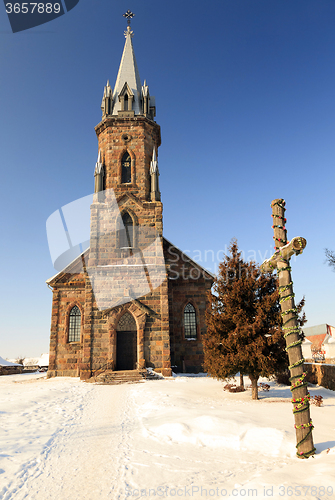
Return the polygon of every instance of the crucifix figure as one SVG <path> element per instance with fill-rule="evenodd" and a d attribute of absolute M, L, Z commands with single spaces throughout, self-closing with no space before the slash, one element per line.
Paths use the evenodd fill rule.
<path fill-rule="evenodd" d="M 295 424 L 297 444 L 297 457 L 302 458 L 307 458 L 315 453 L 312 432 L 313 427 L 310 415 L 309 394 L 307 389 L 306 374 L 303 368 L 304 359 L 302 355 L 300 332 L 297 313 L 294 300 L 293 283 L 291 277 L 290 259 L 294 253 L 296 255 L 301 254 L 306 245 L 306 240 L 301 237 L 295 237 L 288 243 L 287 238 L 285 212 L 285 201 L 281 199 L 276 199 L 271 202 L 275 245 L 275 252 L 271 258 L 264 261 L 261 268 L 265 273 L 276 269 L 279 279 L 279 290 L 284 336 L 286 340 L 286 351 L 288 352 L 293 409 Z"/>

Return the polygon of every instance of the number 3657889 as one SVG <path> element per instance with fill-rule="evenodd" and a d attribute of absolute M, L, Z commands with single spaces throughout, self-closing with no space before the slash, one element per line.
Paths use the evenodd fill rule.
<path fill-rule="evenodd" d="M 45 3 L 6 3 L 6 12 L 9 14 L 14 13 L 18 14 L 19 13 L 27 14 L 32 13 L 41 13 L 39 14 L 48 13 L 54 13 L 58 14 L 61 10 L 61 5 L 58 3 L 49 3 L 43 4 Z"/>

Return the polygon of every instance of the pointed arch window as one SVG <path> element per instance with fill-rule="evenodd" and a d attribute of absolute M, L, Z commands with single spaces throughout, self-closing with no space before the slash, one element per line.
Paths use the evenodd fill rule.
<path fill-rule="evenodd" d="M 120 232 L 120 248 L 133 248 L 134 246 L 134 232 L 133 221 L 131 217 L 128 212 L 125 212 L 122 216 L 122 220 L 124 228 Z"/>
<path fill-rule="evenodd" d="M 196 316 L 196 311 L 194 307 L 191 303 L 189 303 L 185 306 L 184 311 L 184 333 L 185 339 L 196 339 L 197 337 Z"/>
<path fill-rule="evenodd" d="M 129 312 L 125 312 L 121 317 L 118 322 L 117 329 L 117 331 L 136 331 L 137 329 L 136 323 L 134 318 Z"/>
<path fill-rule="evenodd" d="M 121 170 L 122 168 L 121 175 L 121 181 L 123 184 L 126 183 L 131 183 L 131 158 L 128 152 L 125 152 L 122 157 L 121 162 Z"/>
<path fill-rule="evenodd" d="M 74 306 L 71 310 L 69 316 L 69 333 L 68 342 L 80 342 L 81 319 L 81 313 L 78 307 L 79 306 Z"/>

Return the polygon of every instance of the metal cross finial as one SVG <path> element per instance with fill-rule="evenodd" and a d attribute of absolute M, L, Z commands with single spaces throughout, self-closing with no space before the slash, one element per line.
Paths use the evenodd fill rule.
<path fill-rule="evenodd" d="M 127 23 L 129 27 L 130 25 L 131 19 L 136 15 L 131 11 L 128 9 L 126 13 L 122 15 L 127 19 Z"/>

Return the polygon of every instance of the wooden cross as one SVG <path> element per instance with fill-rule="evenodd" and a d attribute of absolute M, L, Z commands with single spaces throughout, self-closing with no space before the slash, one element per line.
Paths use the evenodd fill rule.
<path fill-rule="evenodd" d="M 306 245 L 306 240 L 301 237 L 295 237 L 288 243 L 287 238 L 285 211 L 285 201 L 281 199 L 276 199 L 271 202 L 275 245 L 275 253 L 271 258 L 264 261 L 261 268 L 265 273 L 276 269 L 279 277 L 279 286 L 280 300 L 283 322 L 283 330 L 286 341 L 286 349 L 288 353 L 293 407 L 295 422 L 297 445 L 297 457 L 302 458 L 307 458 L 315 453 L 312 432 L 313 427 L 310 415 L 309 394 L 307 389 L 306 374 L 303 368 L 304 359 L 302 355 L 301 342 L 299 338 L 299 328 L 297 312 L 295 305 L 291 275 L 290 260 L 293 254 L 301 254 Z"/>

